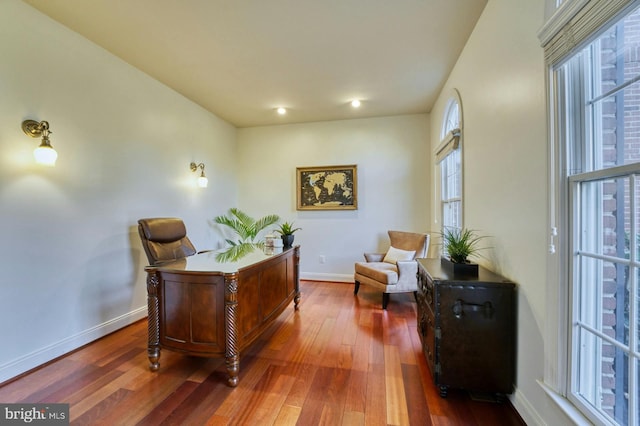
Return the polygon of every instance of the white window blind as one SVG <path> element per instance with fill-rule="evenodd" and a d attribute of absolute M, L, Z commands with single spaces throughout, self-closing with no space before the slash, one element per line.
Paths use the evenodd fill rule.
<path fill-rule="evenodd" d="M 447 133 L 447 134 L 436 150 L 436 162 L 437 164 L 443 161 L 445 157 L 449 155 L 453 151 L 459 148 L 460 136 L 461 132 L 459 128 L 455 128 Z"/>
<path fill-rule="evenodd" d="M 604 28 L 605 24 L 623 12 L 630 6 L 637 2 L 637 0 L 590 0 L 576 12 L 566 9 L 575 14 L 559 27 L 546 26 L 539 35 L 544 51 L 546 63 L 550 65 L 557 64 L 574 53 L 580 48 L 597 36 L 599 31 Z"/>

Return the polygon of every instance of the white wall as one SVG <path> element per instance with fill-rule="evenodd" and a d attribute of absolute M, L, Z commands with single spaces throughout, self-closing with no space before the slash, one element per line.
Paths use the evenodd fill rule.
<path fill-rule="evenodd" d="M 547 155 L 545 87 L 543 52 L 536 35 L 543 22 L 545 0 L 490 0 L 439 97 L 431 115 L 431 138 L 432 150 L 437 146 L 442 118 L 448 97 L 453 88 L 457 88 L 461 96 L 464 114 L 464 208 L 465 226 L 477 230 L 491 237 L 486 259 L 480 263 L 518 282 L 518 300 L 517 391 L 513 397 L 513 403 L 528 424 L 571 424 L 548 399 L 536 381 L 543 378 L 545 314 L 545 289 L 547 242 Z M 435 228 L 437 218 L 433 218 Z"/>
<path fill-rule="evenodd" d="M 153 216 L 182 216 L 197 248 L 216 247 L 219 239 L 208 220 L 236 203 L 235 128 L 18 0 L 4 0 L 0 2 L 0 212 L 1 245 L 0 302 L 0 382 L 146 315 L 146 294 L 143 268 L 147 262 L 135 228 L 137 218 Z M 20 123 L 26 118 L 49 121 L 52 130 L 51 141 L 60 155 L 55 169 L 34 165 L 32 153 L 39 141 L 23 134 Z M 205 162 L 210 184 L 206 190 L 195 188 L 195 175 L 189 169 L 190 161 Z"/>
<path fill-rule="evenodd" d="M 353 281 L 353 263 L 363 259 L 362 254 L 366 251 L 387 250 L 388 244 L 387 229 L 427 232 L 430 221 L 429 196 L 429 115 L 414 115 L 238 129 L 238 158 L 242 173 L 239 177 L 238 193 L 239 205 L 248 213 L 256 217 L 274 213 L 304 229 L 296 233 L 296 243 L 301 245 L 301 273 L 304 278 L 346 281 Z M 343 211 L 296 211 L 296 167 L 339 165 L 358 164 L 358 209 Z M 326 263 L 320 263 L 320 255 L 326 256 Z"/>

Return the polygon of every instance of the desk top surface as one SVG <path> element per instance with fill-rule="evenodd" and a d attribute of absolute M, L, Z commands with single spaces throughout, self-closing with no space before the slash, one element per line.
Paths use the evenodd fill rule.
<path fill-rule="evenodd" d="M 240 259 L 236 261 L 220 262 L 216 260 L 216 255 L 222 250 L 204 252 L 191 256 L 173 261 L 153 266 L 147 266 L 144 270 L 154 270 L 168 272 L 190 272 L 199 273 L 206 272 L 211 273 L 230 274 L 256 265 L 267 260 L 293 252 L 296 247 L 292 248 L 286 248 L 281 251 L 267 251 L 257 248 Z"/>

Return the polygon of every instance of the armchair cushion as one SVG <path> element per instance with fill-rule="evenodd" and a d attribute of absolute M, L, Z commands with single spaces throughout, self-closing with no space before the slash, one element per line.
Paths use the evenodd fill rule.
<path fill-rule="evenodd" d="M 386 262 L 357 262 L 355 265 L 355 273 L 386 285 L 392 285 L 398 283 L 398 270 L 395 264 L 391 264 Z"/>
<path fill-rule="evenodd" d="M 399 261 L 413 260 L 415 256 L 416 250 L 404 250 L 396 248 L 391 246 L 388 250 L 384 258 L 383 257 L 383 262 L 394 264 Z"/>

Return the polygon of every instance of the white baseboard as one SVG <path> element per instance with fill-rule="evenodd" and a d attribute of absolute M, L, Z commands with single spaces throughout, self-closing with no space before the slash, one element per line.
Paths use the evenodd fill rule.
<path fill-rule="evenodd" d="M 510 399 L 513 406 L 518 413 L 527 425 L 531 425 L 546 426 L 546 423 L 533 406 L 524 395 L 523 393 L 516 388 L 514 393 Z"/>
<path fill-rule="evenodd" d="M 353 274 L 338 274 L 322 273 L 304 272 L 300 272 L 300 279 L 307 280 L 318 281 L 341 282 L 354 283 Z"/>
<path fill-rule="evenodd" d="M 62 340 L 0 365 L 0 385 L 4 382 L 76 349 L 84 345 L 107 335 L 117 330 L 135 322 L 147 316 L 147 306 L 145 305 L 130 312 L 64 339 Z"/>

